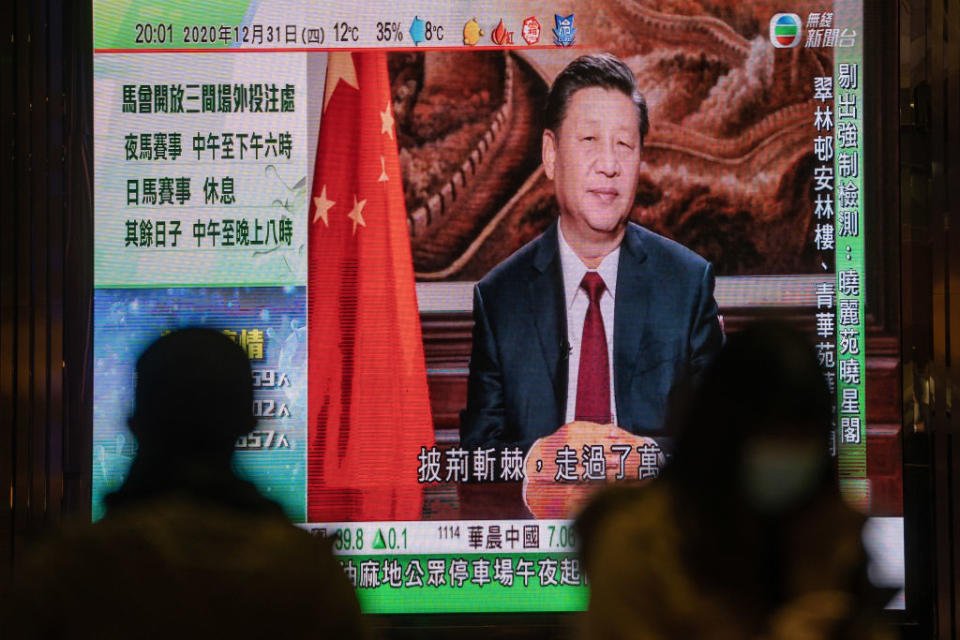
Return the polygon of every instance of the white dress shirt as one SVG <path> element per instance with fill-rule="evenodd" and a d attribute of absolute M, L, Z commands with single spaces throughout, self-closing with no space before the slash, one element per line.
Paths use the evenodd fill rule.
<path fill-rule="evenodd" d="M 571 349 L 569 354 L 568 385 L 565 423 L 571 423 L 575 417 L 579 367 L 583 329 L 589 302 L 588 294 L 580 286 L 585 274 L 590 271 L 565 240 L 561 224 L 559 226 L 559 247 L 563 277 L 567 317 L 568 342 Z M 601 295 L 600 306 L 607 346 L 609 370 L 610 402 L 612 422 L 617 424 L 613 369 L 613 340 L 616 287 L 620 251 L 618 247 L 604 258 L 596 270 L 605 283 L 605 289 Z"/>

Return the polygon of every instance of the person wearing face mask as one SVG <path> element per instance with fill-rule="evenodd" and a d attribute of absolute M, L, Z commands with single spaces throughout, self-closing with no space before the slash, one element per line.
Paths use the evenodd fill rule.
<path fill-rule="evenodd" d="M 584 638 L 623 638 L 804 639 L 892 637 L 879 621 L 879 614 L 890 595 L 870 586 L 866 576 L 866 557 L 859 538 L 864 518 L 841 499 L 836 470 L 827 450 L 833 404 L 812 348 L 797 332 L 780 324 L 759 324 L 731 336 L 694 391 L 678 397 L 668 418 L 682 426 L 674 460 L 657 481 L 645 487 L 621 487 L 598 496 L 578 517 L 583 562 L 591 585 L 590 606 L 583 619 Z"/>
<path fill-rule="evenodd" d="M 467 450 L 518 448 L 526 453 L 534 442 L 575 421 L 615 426 L 633 434 L 662 438 L 666 403 L 675 382 L 687 375 L 698 375 L 722 344 L 711 264 L 693 252 L 630 221 L 638 185 L 644 140 L 649 128 L 646 104 L 626 63 L 606 53 L 578 57 L 556 76 L 547 98 L 542 145 L 544 174 L 552 181 L 560 216 L 546 231 L 495 268 L 474 287 L 474 326 L 466 408 L 461 412 L 460 443 Z"/>

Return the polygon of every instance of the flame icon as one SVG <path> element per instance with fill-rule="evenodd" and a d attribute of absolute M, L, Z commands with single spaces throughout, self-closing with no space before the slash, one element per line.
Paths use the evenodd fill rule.
<path fill-rule="evenodd" d="M 491 39 L 495 44 L 500 45 L 513 44 L 513 31 L 507 31 L 505 27 L 502 18 L 491 33 Z"/>

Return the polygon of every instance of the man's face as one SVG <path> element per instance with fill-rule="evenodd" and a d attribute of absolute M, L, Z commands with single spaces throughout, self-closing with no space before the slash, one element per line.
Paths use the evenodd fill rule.
<path fill-rule="evenodd" d="M 641 153 L 637 109 L 631 98 L 620 92 L 599 87 L 590 87 L 576 91 L 570 99 L 559 132 L 545 131 L 541 145 L 546 176 L 554 181 L 554 187 L 565 229 L 577 234 L 596 237 L 618 234 L 625 225 L 635 197 L 641 163 Z"/>

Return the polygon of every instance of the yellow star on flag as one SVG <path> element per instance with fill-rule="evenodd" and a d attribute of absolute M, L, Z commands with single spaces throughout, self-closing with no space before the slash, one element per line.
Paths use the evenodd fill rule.
<path fill-rule="evenodd" d="M 359 90 L 359 82 L 357 76 L 356 69 L 352 58 L 352 54 L 348 52 L 329 52 L 326 75 L 323 108 L 324 113 L 337 86 L 341 80 L 347 84 Z"/>
<path fill-rule="evenodd" d="M 385 158 L 382 154 L 380 157 L 381 163 L 381 173 L 378 178 L 378 182 L 385 182 L 389 180 L 386 170 L 385 165 Z"/>
<path fill-rule="evenodd" d="M 354 205 L 352 210 L 348 213 L 348 217 L 353 221 L 353 233 L 355 234 L 358 225 L 365 227 L 366 225 L 362 215 L 362 210 L 367 201 L 366 199 L 358 201 L 356 194 L 354 197 Z"/>
<path fill-rule="evenodd" d="M 335 202 L 327 199 L 326 194 L 326 185 L 324 185 L 319 196 L 313 198 L 315 206 L 315 214 L 313 220 L 315 224 L 318 220 L 322 220 L 327 227 L 328 225 L 328 212 Z"/>
<path fill-rule="evenodd" d="M 393 129 L 394 127 L 394 118 L 392 114 L 392 101 L 388 100 L 385 111 L 380 112 L 381 120 L 381 133 L 387 133 L 392 140 L 394 137 Z"/>

